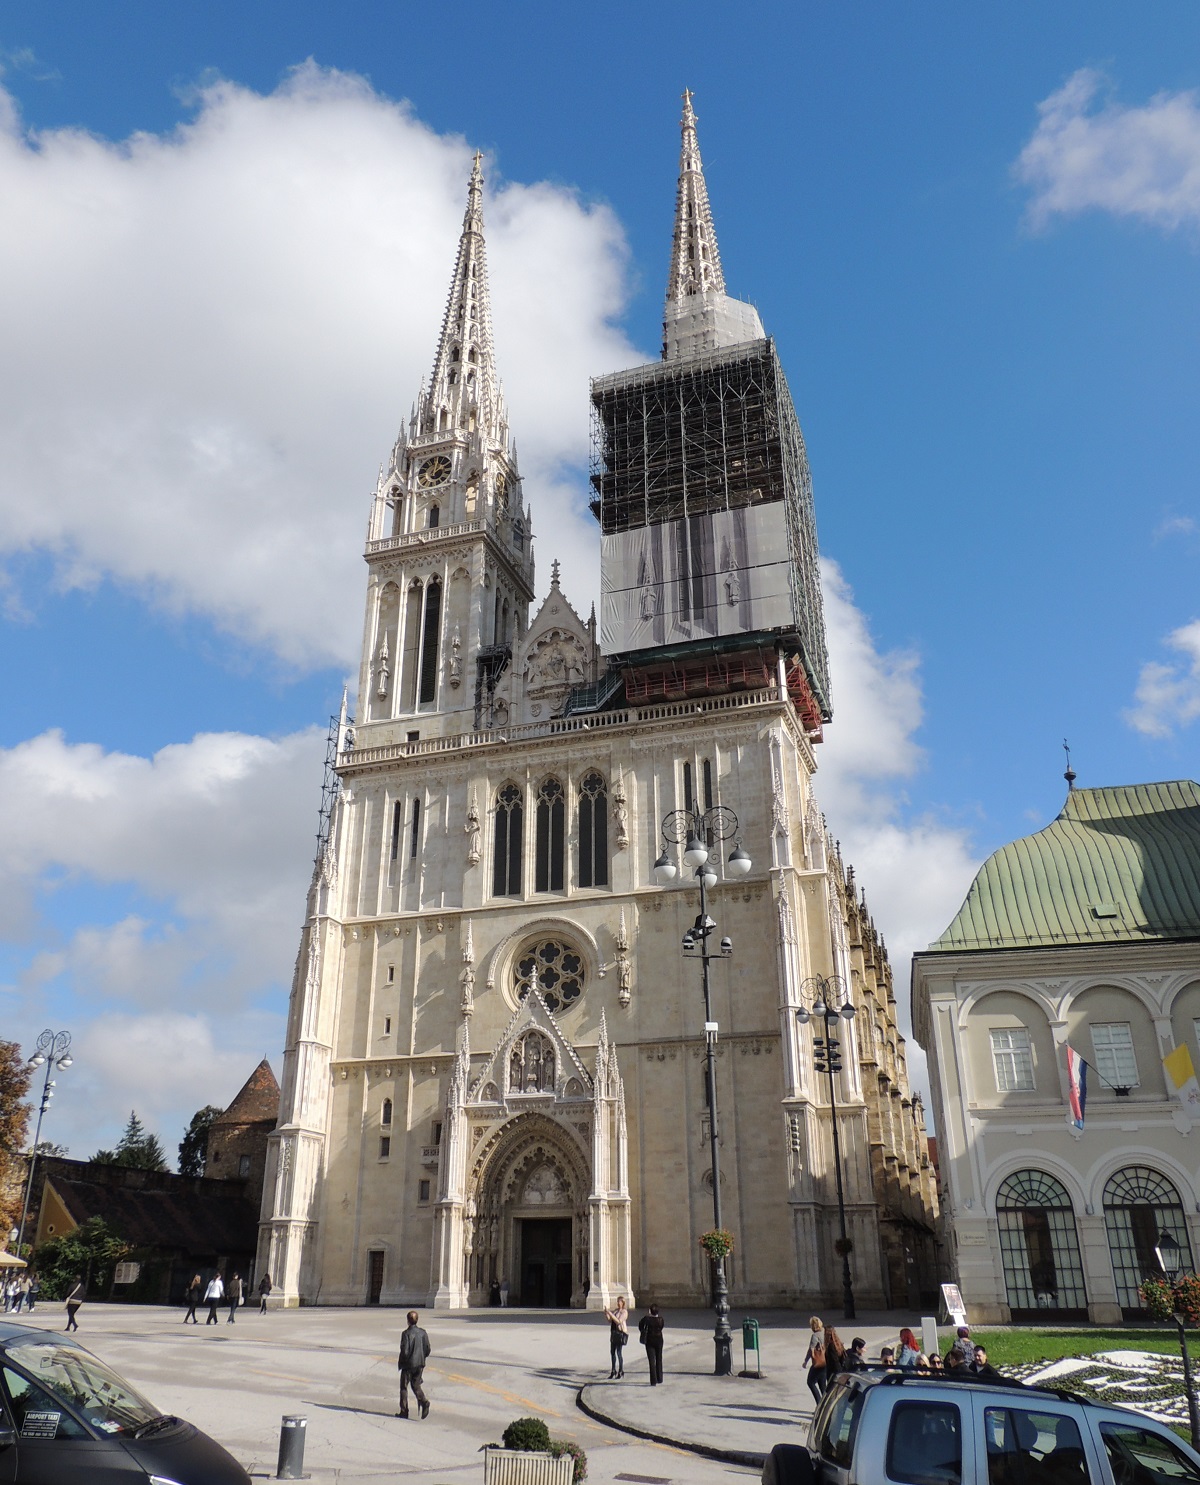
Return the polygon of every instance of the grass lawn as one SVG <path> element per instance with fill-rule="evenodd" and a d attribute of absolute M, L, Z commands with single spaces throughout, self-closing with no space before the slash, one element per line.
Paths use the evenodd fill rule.
<path fill-rule="evenodd" d="M 972 1340 L 986 1346 L 989 1360 L 993 1365 L 1004 1366 L 1088 1355 L 1111 1350 L 1139 1350 L 1175 1356 L 1179 1354 L 1178 1336 L 1173 1326 L 1139 1328 L 1131 1326 L 1114 1331 L 1091 1327 L 1042 1329 L 1025 1327 L 999 1330 L 972 1330 Z M 1200 1337 L 1195 1348 L 1200 1351 Z"/>

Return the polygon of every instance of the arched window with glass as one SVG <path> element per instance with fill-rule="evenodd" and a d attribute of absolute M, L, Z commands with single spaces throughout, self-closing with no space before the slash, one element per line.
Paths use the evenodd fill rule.
<path fill-rule="evenodd" d="M 547 778 L 539 788 L 536 810 L 535 853 L 535 892 L 563 892 L 565 879 L 565 794 L 561 783 L 556 778 Z"/>
<path fill-rule="evenodd" d="M 606 782 L 598 772 L 592 771 L 584 775 L 579 786 L 578 819 L 578 847 L 579 853 L 578 876 L 580 888 L 605 887 L 609 885 L 608 814 L 608 798 Z"/>
<path fill-rule="evenodd" d="M 1007 1297 L 1013 1320 L 1045 1319 L 1054 1316 L 1070 1319 L 1087 1319 L 1087 1301 L 1075 1215 L 1069 1194 L 1059 1180 L 1038 1169 L 1013 1172 L 1000 1186 L 996 1200 L 996 1212 Z"/>
<path fill-rule="evenodd" d="M 519 896 L 522 892 L 523 801 L 521 791 L 517 785 L 510 783 L 501 787 L 497 794 L 494 810 L 493 864 L 493 894 L 499 896 Z"/>
<path fill-rule="evenodd" d="M 1145 1314 L 1138 1287 L 1147 1279 L 1162 1273 L 1156 1251 L 1162 1236 L 1169 1235 L 1179 1247 L 1179 1263 L 1189 1273 L 1193 1266 L 1184 1208 L 1178 1190 L 1166 1177 L 1149 1167 L 1133 1166 L 1117 1171 L 1106 1184 L 1103 1196 L 1104 1216 L 1118 1299 L 1127 1319 Z"/>

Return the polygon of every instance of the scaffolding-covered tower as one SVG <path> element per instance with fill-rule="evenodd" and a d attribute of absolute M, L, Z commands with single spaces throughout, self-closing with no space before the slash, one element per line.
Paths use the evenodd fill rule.
<path fill-rule="evenodd" d="M 690 96 L 686 94 L 676 224 L 665 315 L 663 360 L 592 380 L 592 510 L 601 524 L 601 650 L 623 675 L 627 698 L 635 703 L 766 687 L 782 678 L 808 731 L 817 736 L 831 712 L 812 485 L 805 445 L 774 341 L 765 336 L 756 309 L 727 295 L 702 171 Z"/>

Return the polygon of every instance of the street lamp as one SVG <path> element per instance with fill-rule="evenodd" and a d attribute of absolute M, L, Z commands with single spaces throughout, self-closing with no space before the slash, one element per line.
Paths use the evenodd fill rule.
<path fill-rule="evenodd" d="M 752 860 L 740 843 L 738 818 L 733 811 L 719 805 L 701 812 L 697 809 L 671 811 L 661 823 L 663 848 L 652 869 L 658 884 L 667 885 L 679 872 L 668 851 L 668 845 L 683 845 L 683 863 L 692 870 L 700 891 L 700 913 L 681 941 L 684 955 L 701 960 L 706 1042 L 706 1098 L 709 1122 L 714 1229 L 723 1229 L 720 1184 L 716 1074 L 716 1049 L 718 1026 L 712 1016 L 709 965 L 714 958 L 730 958 L 734 947 L 728 935 L 720 940 L 719 954 L 710 954 L 706 943 L 718 926 L 707 912 L 707 892 L 719 879 L 710 850 L 715 843 L 732 839 L 736 842 L 725 867 L 731 876 L 743 876 L 751 870 Z M 714 1334 L 715 1360 L 714 1375 L 722 1376 L 732 1374 L 732 1343 L 729 1322 L 728 1290 L 724 1257 L 715 1257 L 714 1264 L 713 1301 L 716 1318 Z"/>
<path fill-rule="evenodd" d="M 856 1012 L 843 979 L 835 975 L 809 977 L 802 982 L 800 989 L 802 1003 L 796 1010 L 797 1021 L 803 1026 L 815 1017 L 824 1024 L 824 1036 L 813 1037 L 815 1071 L 827 1073 L 840 1231 L 840 1247 L 842 1262 L 843 1316 L 847 1321 L 856 1318 L 849 1253 L 850 1247 L 847 1229 L 836 1095 L 835 1074 L 842 1071 L 841 1043 L 834 1033 L 839 1019 L 853 1020 Z M 806 992 L 812 995 L 811 1011 L 803 1003 Z"/>
<path fill-rule="evenodd" d="M 70 1055 L 71 1033 L 64 1031 L 56 1033 L 47 1028 L 39 1037 L 34 1054 L 29 1059 L 29 1065 L 36 1069 L 44 1064 L 46 1068 L 43 1090 L 30 1157 L 23 1207 L 17 1235 L 16 1253 L 19 1257 L 31 1198 L 42 1121 L 54 1093 L 55 1085 L 50 1074 L 56 1069 L 67 1070 L 74 1062 Z"/>
<path fill-rule="evenodd" d="M 1190 1357 L 1185 1334 L 1185 1317 L 1178 1309 L 1173 1309 L 1172 1318 L 1177 1328 L 1181 1350 L 1190 1429 L 1194 1446 L 1200 1441 L 1200 1417 L 1194 1385 Z M 1160 1233 L 1155 1249 L 1157 1261 L 1173 1290 L 1183 1271 L 1181 1246 L 1170 1233 Z"/>

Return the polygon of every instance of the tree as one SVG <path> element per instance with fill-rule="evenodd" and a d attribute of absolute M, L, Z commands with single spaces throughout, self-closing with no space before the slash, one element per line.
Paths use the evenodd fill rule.
<path fill-rule="evenodd" d="M 168 1166 L 164 1151 L 157 1137 L 147 1131 L 134 1110 L 131 1115 L 120 1141 L 114 1151 L 98 1150 L 89 1163 L 102 1164 L 155 1171 L 167 1171 Z"/>
<path fill-rule="evenodd" d="M 224 1111 L 216 1106 L 208 1105 L 196 1112 L 193 1116 L 178 1148 L 178 1169 L 180 1174 L 186 1176 L 201 1176 L 205 1175 L 207 1141 L 208 1133 L 215 1120 Z"/>
<path fill-rule="evenodd" d="M 41 1298 L 63 1299 L 78 1278 L 83 1277 L 86 1294 L 93 1284 L 102 1290 L 107 1287 L 113 1265 L 129 1251 L 128 1246 L 99 1216 L 91 1218 L 64 1236 L 43 1242 L 36 1250 L 36 1265 L 41 1287 Z"/>
<path fill-rule="evenodd" d="M 21 1153 L 28 1131 L 31 1108 L 24 1101 L 30 1085 L 32 1070 L 22 1056 L 19 1043 L 0 1040 L 0 1248 L 11 1229 L 18 1225 L 23 1200 L 26 1169 Z"/>

